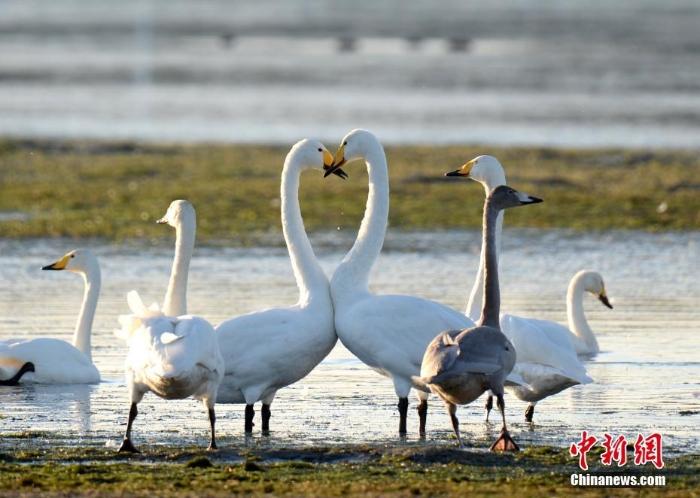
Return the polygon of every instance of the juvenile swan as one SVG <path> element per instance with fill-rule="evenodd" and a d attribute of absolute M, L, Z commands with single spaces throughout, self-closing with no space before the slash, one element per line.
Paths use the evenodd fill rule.
<path fill-rule="evenodd" d="M 97 259 L 88 249 L 76 249 L 66 254 L 57 261 L 42 268 L 44 270 L 65 270 L 82 275 L 84 282 L 84 296 L 73 337 L 72 344 L 62 340 L 51 338 L 21 339 L 11 339 L 0 342 L 0 379 L 5 379 L 4 385 L 13 385 L 21 381 L 49 384 L 78 384 L 99 383 L 100 375 L 91 358 L 91 338 L 92 326 L 100 290 L 100 267 Z"/>
<path fill-rule="evenodd" d="M 446 403 L 454 431 L 460 446 L 462 445 L 456 413 L 456 404 L 469 404 L 488 389 L 496 395 L 503 422 L 501 434 L 491 447 L 492 451 L 519 450 L 518 446 L 509 435 L 506 425 L 503 394 L 504 382 L 516 363 L 516 355 L 514 347 L 500 329 L 499 322 L 500 297 L 498 275 L 498 267 L 495 243 L 496 222 L 500 211 L 509 208 L 541 202 L 540 199 L 518 192 L 507 186 L 499 186 L 488 196 L 484 205 L 482 246 L 485 260 L 484 304 L 478 326 L 463 330 L 451 330 L 440 334 L 430 343 L 423 358 L 419 382 L 423 382 Z"/>
<path fill-rule="evenodd" d="M 122 328 L 116 334 L 127 342 L 129 349 L 125 367 L 131 402 L 126 432 L 119 452 L 138 452 L 131 440 L 131 429 L 138 412 L 137 405 L 148 390 L 165 399 L 182 399 L 191 396 L 202 401 L 208 412 L 211 430 L 209 450 L 216 449 L 214 407 L 220 382 L 223 376 L 224 366 L 213 327 L 205 319 L 187 314 L 185 299 L 188 267 L 194 244 L 196 227 L 196 215 L 193 207 L 188 201 L 178 200 L 172 202 L 164 218 L 158 221 L 168 224 L 176 229 L 177 237 L 176 250 L 168 289 L 162 312 L 156 304 L 147 309 L 136 292 L 132 290 L 127 297 L 132 314 L 118 317 Z"/>
<path fill-rule="evenodd" d="M 299 293 L 299 300 L 294 306 L 268 309 L 243 315 L 227 320 L 216 327 L 219 343 L 225 362 L 225 375 L 219 390 L 218 401 L 222 403 L 245 403 L 245 433 L 253 433 L 254 403 L 262 399 L 262 432 L 269 433 L 270 406 L 278 390 L 299 381 L 313 370 L 331 351 L 337 340 L 333 323 L 333 308 L 328 286 L 328 280 L 317 260 L 304 228 L 299 205 L 298 191 L 301 172 L 307 169 L 322 170 L 331 166 L 332 157 L 320 141 L 307 139 L 299 142 L 292 147 L 286 158 L 282 172 L 281 191 L 281 209 L 282 227 Z M 347 175 L 340 169 L 336 174 L 342 177 Z"/>
<path fill-rule="evenodd" d="M 568 312 L 576 334 L 553 322 L 506 314 L 500 316 L 501 328 L 515 346 L 518 359 L 513 372 L 525 380 L 527 385 L 506 388 L 520 399 L 529 402 L 525 415 L 526 421 L 532 421 L 536 402 L 570 387 L 591 382 L 584 365 L 577 357 L 577 353 L 597 351 L 598 347 L 595 337 L 583 317 L 582 302 L 584 289 L 595 293 L 603 303 L 610 307 L 600 274 L 585 271 L 575 276 L 569 289 Z M 468 162 L 459 169 L 447 174 L 448 176 L 467 177 L 482 184 L 487 195 L 495 188 L 506 183 L 504 169 L 496 158 L 489 156 L 480 156 Z M 467 312 L 471 316 L 475 316 L 477 307 L 481 305 L 482 299 L 484 257 L 482 253 L 479 271 L 470 295 Z M 500 212 L 496 224 L 496 241 L 497 257 L 500 251 L 500 241 L 504 212 Z M 487 418 L 493 403 L 491 396 L 487 396 L 486 408 Z"/>
<path fill-rule="evenodd" d="M 442 330 L 472 327 L 474 323 L 463 314 L 437 302 L 407 295 L 375 295 L 369 291 L 368 282 L 370 271 L 381 251 L 386 230 L 389 207 L 389 186 L 387 162 L 382 146 L 373 134 L 364 130 L 352 130 L 343 140 L 335 156 L 333 168 L 327 171 L 326 176 L 347 162 L 361 159 L 365 161 L 369 176 L 369 190 L 366 210 L 355 243 L 336 270 L 331 280 L 331 291 L 335 313 L 335 325 L 338 336 L 343 344 L 362 361 L 379 373 L 392 379 L 398 400 L 400 418 L 399 433 L 405 435 L 409 393 L 412 387 L 418 387 L 420 434 L 424 436 L 428 405 L 428 388 L 414 384 L 411 379 L 419 374 L 422 357 L 428 344 Z"/>

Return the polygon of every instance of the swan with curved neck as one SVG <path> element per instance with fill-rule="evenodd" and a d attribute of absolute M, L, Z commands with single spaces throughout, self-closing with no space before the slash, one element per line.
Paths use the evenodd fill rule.
<path fill-rule="evenodd" d="M 24 376 L 15 379 L 15 383 L 19 381 L 52 384 L 72 384 L 95 383 L 100 382 L 100 374 L 92 362 L 91 351 L 91 341 L 92 327 L 100 291 L 101 279 L 100 267 L 97 259 L 88 249 L 76 249 L 66 254 L 54 263 L 44 266 L 43 270 L 67 271 L 78 274 L 84 279 L 84 296 L 71 343 L 53 338 L 21 339 L 12 339 L 0 342 L 0 378 L 5 379 L 16 376 L 19 371 L 24 370 Z M 31 362 L 34 370 L 25 365 Z"/>
<path fill-rule="evenodd" d="M 422 363 L 420 381 L 424 383 L 446 403 L 454 431 L 461 447 L 462 442 L 459 432 L 459 423 L 456 416 L 456 404 L 469 404 L 488 389 L 497 397 L 503 421 L 502 431 L 498 439 L 491 447 L 491 451 L 515 451 L 519 449 L 508 433 L 505 419 L 503 394 L 506 378 L 516 364 L 516 355 L 514 347 L 500 329 L 500 296 L 496 242 L 496 228 L 498 216 L 504 209 L 537 203 L 542 200 L 517 191 L 505 185 L 495 188 L 487 197 L 484 205 L 482 247 L 484 267 L 484 302 L 478 326 L 463 330 L 451 330 L 438 335 L 427 348 Z"/>
<path fill-rule="evenodd" d="M 333 308 L 327 278 L 316 257 L 305 230 L 299 204 L 298 194 L 300 175 L 307 169 L 323 170 L 331 167 L 332 156 L 318 140 L 305 139 L 294 145 L 286 157 L 282 171 L 281 190 L 281 216 L 283 232 L 299 294 L 298 303 L 289 307 L 273 308 L 246 314 L 227 320 L 216 327 L 220 347 L 226 364 L 225 375 L 218 393 L 218 403 L 245 403 L 245 433 L 252 434 L 255 402 L 262 401 L 262 431 L 267 434 L 270 430 L 271 404 L 278 390 L 302 379 L 328 355 L 337 341 L 333 320 Z M 341 169 L 334 173 L 342 177 L 347 176 Z"/>
<path fill-rule="evenodd" d="M 121 328 L 115 333 L 127 342 L 129 349 L 126 361 L 126 374 L 131 402 L 125 435 L 119 452 L 138 452 L 131 439 L 132 425 L 138 413 L 137 406 L 147 391 L 165 399 L 180 399 L 192 396 L 202 402 L 208 413 L 211 431 L 209 449 L 216 449 L 215 426 L 215 406 L 219 384 L 223 376 L 224 366 L 215 331 L 209 322 L 197 316 L 188 315 L 186 298 L 188 273 L 196 236 L 196 213 L 191 203 L 185 200 L 175 200 L 170 205 L 165 216 L 157 222 L 173 226 L 176 231 L 175 254 L 162 311 L 156 304 L 147 309 L 136 291 L 132 291 L 126 296 L 132 314 L 119 317 Z"/>
<path fill-rule="evenodd" d="M 428 390 L 423 385 L 414 385 L 413 378 L 418 375 L 425 348 L 441 330 L 471 327 L 474 323 L 462 313 L 434 301 L 406 295 L 377 295 L 370 292 L 368 285 L 370 273 L 381 251 L 387 226 L 389 210 L 389 182 L 387 161 L 383 148 L 375 136 L 366 130 L 352 130 L 343 140 L 335 156 L 333 166 L 326 172 L 326 176 L 344 164 L 363 159 L 370 177 L 366 209 L 354 244 L 334 273 L 330 283 L 335 313 L 335 328 L 342 343 L 359 359 L 379 373 L 392 379 L 399 402 L 399 434 L 405 434 L 410 390 L 416 386 L 419 402 L 419 432 L 424 435 L 428 406 Z"/>
<path fill-rule="evenodd" d="M 537 401 L 577 384 L 592 382 L 576 354 L 598 352 L 597 342 L 583 315 L 582 301 L 584 289 L 596 293 L 601 301 L 610 307 L 601 278 L 598 274 L 585 276 L 592 272 L 581 272 L 571 280 L 567 301 L 567 309 L 572 332 L 553 322 L 502 314 L 500 322 L 503 331 L 515 345 L 518 356 L 518 363 L 513 371 L 523 377 L 528 386 L 517 386 L 507 388 L 521 399 L 530 402 L 525 414 L 527 421 L 532 421 L 534 406 Z M 505 184 L 505 172 L 499 161 L 491 156 L 479 156 L 447 175 L 468 177 L 482 184 L 487 194 L 500 185 Z M 471 292 L 467 311 L 472 317 L 475 308 L 481 304 L 482 294 L 478 290 L 483 283 L 483 252 L 480 267 Z M 501 212 L 495 235 L 497 249 L 499 251 L 503 217 Z M 486 403 L 487 417 L 492 405 L 492 400 L 490 396 Z"/>

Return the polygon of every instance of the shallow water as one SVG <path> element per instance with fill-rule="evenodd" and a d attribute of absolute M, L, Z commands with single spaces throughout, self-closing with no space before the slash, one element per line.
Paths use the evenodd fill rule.
<path fill-rule="evenodd" d="M 700 260 L 700 233 L 647 234 L 636 232 L 576 233 L 552 230 L 507 230 L 501 267 L 504 311 L 560 321 L 565 320 L 564 298 L 569 277 L 582 267 L 601 271 L 615 310 L 604 308 L 593 297 L 586 299 L 587 314 L 603 351 L 586 365 L 595 384 L 575 387 L 538 404 L 533 427 L 523 421 L 525 404 L 507 395 L 507 413 L 513 437 L 523 445 L 540 444 L 569 445 L 583 429 L 601 437 L 605 430 L 634 439 L 638 433 L 662 432 L 668 454 L 700 451 L 697 429 L 700 413 L 700 287 L 696 281 Z M 136 287 L 147 300 L 160 300 L 167 281 L 171 255 L 170 248 L 126 247 L 83 241 L 99 255 L 103 271 L 103 287 L 93 335 L 93 356 L 104 381 L 96 386 L 27 386 L 0 389 L 0 436 L 23 431 L 46 431 L 68 444 L 113 445 L 122 436 L 129 403 L 121 371 L 126 347 L 111 334 L 118 314 L 126 312 L 125 292 Z M 302 446 L 397 441 L 398 412 L 391 382 L 365 367 L 340 344 L 306 379 L 279 392 L 273 405 L 272 434 L 267 443 L 256 434 L 254 444 Z M 38 269 L 75 246 L 72 241 L 0 241 L 0 338 L 47 335 L 69 339 L 82 295 L 80 278 L 58 272 L 42 272 Z M 296 290 L 285 249 L 274 247 L 246 249 L 198 248 L 191 272 L 189 296 L 190 310 L 215 322 L 236 314 L 295 301 Z M 477 264 L 478 232 L 399 233 L 390 230 L 385 250 L 374 271 L 371 284 L 377 292 L 415 293 L 462 309 Z M 134 430 L 136 444 L 206 445 L 208 424 L 203 408 L 194 400 L 163 401 L 150 394 L 142 401 Z M 485 425 L 481 401 L 458 410 L 466 440 L 482 448 L 498 434 L 499 424 Z M 325 270 L 330 273 L 351 243 L 352 230 L 314 237 Z M 243 405 L 218 405 L 220 443 L 236 445 L 243 440 Z M 428 444 L 452 444 L 449 422 L 441 403 L 433 401 L 428 421 Z M 409 412 L 409 441 L 417 440 L 417 414 Z M 18 445 L 18 439 L 0 437 L 0 448 Z M 42 438 L 21 441 L 22 445 L 48 443 Z"/>

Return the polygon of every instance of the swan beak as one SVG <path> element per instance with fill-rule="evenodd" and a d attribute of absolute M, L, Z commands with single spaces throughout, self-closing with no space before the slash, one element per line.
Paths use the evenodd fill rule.
<path fill-rule="evenodd" d="M 65 255 L 57 261 L 49 265 L 43 266 L 41 270 L 64 270 L 66 267 L 70 258 L 70 253 Z"/>
<path fill-rule="evenodd" d="M 334 167 L 335 160 L 329 151 L 325 150 L 324 149 L 323 158 L 324 161 L 323 168 L 325 172 L 324 177 L 327 177 L 330 173 L 334 174 L 342 179 L 347 179 L 348 177 L 347 173 L 339 167 Z"/>
<path fill-rule="evenodd" d="M 601 302 L 604 305 L 610 309 L 614 309 L 608 298 L 604 289 L 598 296 L 598 298 Z"/>
<path fill-rule="evenodd" d="M 517 195 L 520 201 L 521 205 L 525 205 L 539 203 L 543 202 L 542 198 L 534 197 L 522 192 L 517 192 Z"/>
<path fill-rule="evenodd" d="M 347 176 L 344 171 L 340 169 L 346 162 L 344 155 L 345 151 L 345 147 L 343 143 L 338 149 L 333 159 L 332 163 L 325 172 L 324 177 L 327 177 L 331 174 L 335 174 L 342 177 L 343 179 L 343 175 Z M 339 170 L 342 174 L 335 173 Z M 325 170 L 325 164 L 324 167 Z"/>
<path fill-rule="evenodd" d="M 463 165 L 457 170 L 446 173 L 445 172 L 445 176 L 450 177 L 469 177 L 472 169 L 476 162 L 476 158 Z"/>
<path fill-rule="evenodd" d="M 156 221 L 157 224 L 167 224 L 168 222 L 166 218 L 164 217 L 157 220 Z"/>

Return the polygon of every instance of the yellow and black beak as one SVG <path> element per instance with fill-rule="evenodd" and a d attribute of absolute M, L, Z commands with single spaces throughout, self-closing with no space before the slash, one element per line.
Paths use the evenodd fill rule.
<path fill-rule="evenodd" d="M 345 145 L 343 143 L 336 152 L 335 156 L 332 160 L 330 165 L 327 166 L 325 162 L 325 153 L 324 156 L 324 171 L 325 169 L 324 177 L 328 177 L 330 174 L 334 174 L 344 179 L 346 179 L 348 176 L 341 168 L 346 162 L 344 155 L 344 149 Z M 330 156 L 330 153 L 327 154 Z"/>
<path fill-rule="evenodd" d="M 598 296 L 598 298 L 601 302 L 604 305 L 610 309 L 613 309 L 613 307 L 611 303 L 610 303 L 605 291 L 604 288 Z"/>
<path fill-rule="evenodd" d="M 42 270 L 64 270 L 68 264 L 71 257 L 71 253 L 68 253 L 61 258 L 55 262 L 49 265 L 42 267 Z"/>
<path fill-rule="evenodd" d="M 476 162 L 476 158 L 463 165 L 457 170 L 446 173 L 445 172 L 445 176 L 452 177 L 469 177 L 471 170 Z"/>

